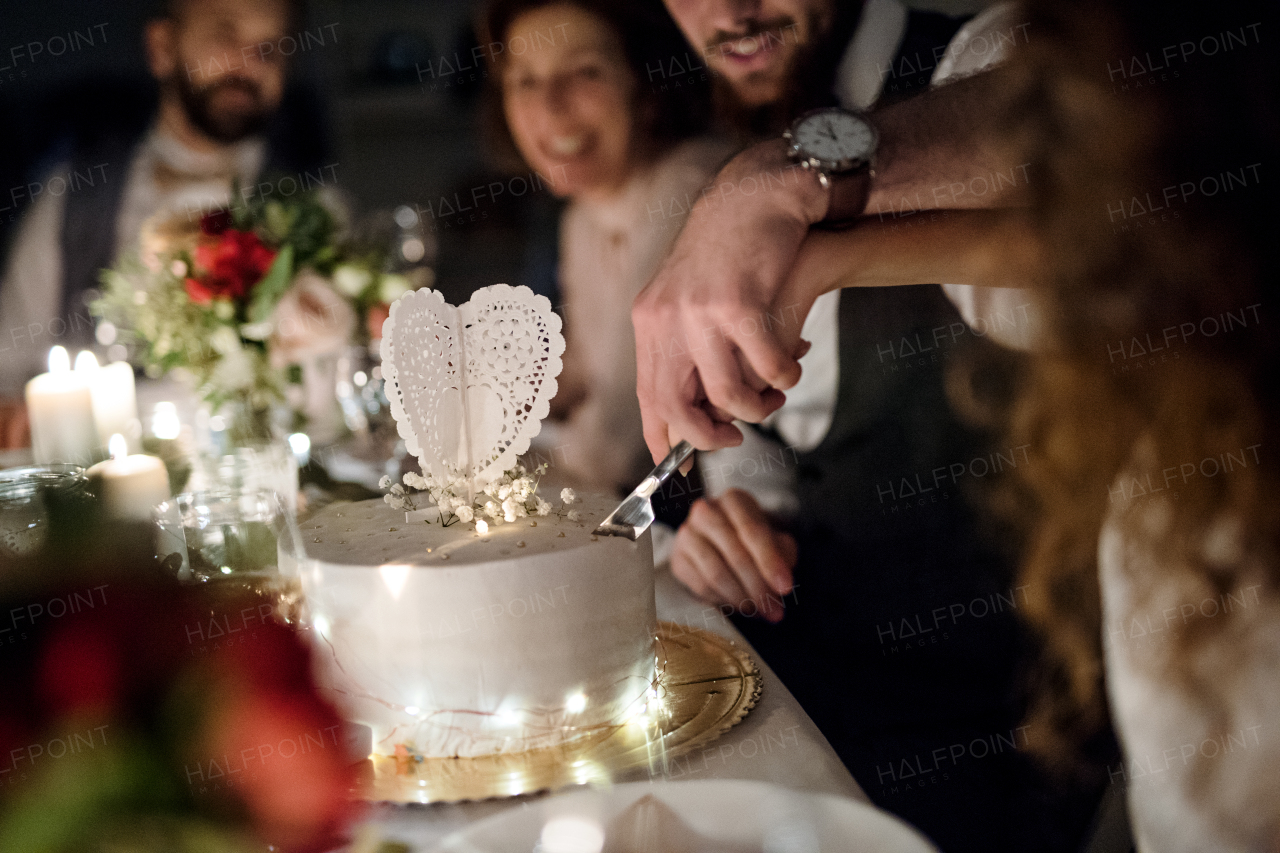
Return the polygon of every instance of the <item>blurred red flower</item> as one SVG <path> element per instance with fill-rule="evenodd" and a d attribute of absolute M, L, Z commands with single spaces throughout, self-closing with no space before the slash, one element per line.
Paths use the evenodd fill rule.
<path fill-rule="evenodd" d="M 103 713 L 112 711 L 125 686 L 122 677 L 118 646 L 109 626 L 90 620 L 80 620 L 68 624 L 55 632 L 44 651 L 38 675 L 42 694 L 49 710 L 63 716 L 85 713 Z"/>
<path fill-rule="evenodd" d="M 52 840 L 126 831 L 159 815 L 228 836 L 250 837 L 285 853 L 319 853 L 340 845 L 361 808 L 353 795 L 359 772 L 345 746 L 340 717 L 320 696 L 311 675 L 309 643 L 295 628 L 277 622 L 260 596 L 231 588 L 181 587 L 175 582 L 140 578 L 148 564 L 130 565 L 135 577 L 107 576 L 66 586 L 56 585 L 10 600 L 0 588 L 0 613 L 50 611 L 49 602 L 92 601 L 56 619 L 46 615 L 24 620 L 22 641 L 0 654 L 0 684 L 5 684 L 0 713 L 0 836 L 38 829 L 42 842 L 29 848 L 68 853 L 82 848 Z M 60 814 L 68 832 L 52 832 L 30 816 L 43 809 Z M 138 786 L 122 768 L 150 766 L 145 785 Z M 122 773 L 105 788 L 91 776 L 104 770 Z M 36 812 L 12 812 L 20 802 Z M 155 852 L 141 841 L 135 849 Z"/>
<path fill-rule="evenodd" d="M 277 252 L 264 244 L 254 232 L 226 228 L 213 236 L 202 239 L 195 248 L 194 257 L 197 275 L 186 278 L 184 283 L 189 299 L 198 304 L 207 304 L 215 298 L 238 300 L 245 298 L 256 284 L 265 276 L 275 259 Z"/>
<path fill-rule="evenodd" d="M 231 227 L 232 221 L 230 211 L 223 209 L 204 214 L 200 221 L 200 229 L 202 234 L 209 236 L 219 236 Z"/>

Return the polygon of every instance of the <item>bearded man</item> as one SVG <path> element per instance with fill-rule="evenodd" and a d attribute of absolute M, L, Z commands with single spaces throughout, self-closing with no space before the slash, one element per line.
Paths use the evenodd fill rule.
<path fill-rule="evenodd" d="M 288 0 L 173 0 L 145 28 L 144 43 L 149 70 L 158 85 L 158 100 L 148 122 L 129 124 L 121 100 L 118 121 L 77 134 L 66 155 L 48 172 L 27 211 L 9 257 L 0 296 L 0 446 L 21 446 L 26 423 L 19 402 L 22 381 L 41 370 L 49 346 L 82 347 L 94 342 L 94 325 L 86 307 L 96 293 L 100 271 L 136 248 L 145 221 L 159 213 L 184 215 L 197 224 L 202 214 L 227 204 L 235 184 L 243 195 L 271 193 L 268 177 L 293 176 L 295 188 L 310 173 L 321 183 L 332 180 L 332 166 L 324 166 L 324 147 L 315 117 L 318 111 L 296 87 L 287 87 L 288 54 L 297 53 L 297 8 Z"/>

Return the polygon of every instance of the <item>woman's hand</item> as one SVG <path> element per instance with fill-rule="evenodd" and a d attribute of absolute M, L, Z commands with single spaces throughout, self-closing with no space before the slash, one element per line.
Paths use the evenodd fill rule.
<path fill-rule="evenodd" d="M 718 498 L 703 498 L 693 504 L 688 518 L 678 531 L 671 561 L 673 574 L 699 598 L 743 612 L 748 605 L 770 622 L 780 622 L 784 612 L 781 598 L 793 588 L 792 572 L 799 550 L 793 537 L 776 529 L 754 498 L 742 489 L 730 489 Z"/>

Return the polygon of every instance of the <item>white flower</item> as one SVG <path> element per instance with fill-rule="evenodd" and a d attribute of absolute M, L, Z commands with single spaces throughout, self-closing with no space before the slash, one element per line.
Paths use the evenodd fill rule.
<path fill-rule="evenodd" d="M 512 487 L 508 484 L 503 484 L 498 490 L 497 497 L 501 500 L 505 501 L 512 495 Z"/>
<path fill-rule="evenodd" d="M 385 303 L 390 303 L 412 289 L 408 279 L 401 275 L 395 274 L 386 274 L 381 277 L 378 290 L 380 300 Z"/>
<path fill-rule="evenodd" d="M 240 336 L 249 340 L 263 341 L 269 338 L 274 332 L 274 325 L 270 322 L 243 324 L 240 328 Z"/>
<path fill-rule="evenodd" d="M 372 275 L 368 270 L 349 264 L 342 264 L 335 269 L 332 276 L 334 286 L 340 293 L 351 298 L 359 297 L 372 280 Z"/>
<path fill-rule="evenodd" d="M 391 485 L 391 479 L 389 475 L 385 475 L 379 480 L 378 484 L 379 488 L 384 489 L 389 489 Z"/>
<path fill-rule="evenodd" d="M 483 509 L 484 513 L 491 518 L 496 519 L 502 515 L 502 510 L 500 505 L 496 501 L 490 500 L 485 502 Z"/>
<path fill-rule="evenodd" d="M 461 522 L 468 523 L 472 521 L 474 517 L 473 509 L 469 506 L 460 506 L 455 511 L 455 513 Z"/>
<path fill-rule="evenodd" d="M 568 520 L 577 522 L 580 518 L 580 512 L 576 510 L 570 510 L 567 514 Z"/>
<path fill-rule="evenodd" d="M 518 516 L 518 509 L 522 509 L 513 498 L 509 497 L 502 504 L 504 519 L 508 522 L 514 522 Z"/>
<path fill-rule="evenodd" d="M 209 339 L 210 347 L 219 354 L 226 356 L 241 349 L 240 337 L 235 330 L 228 326 L 222 325 L 216 329 Z"/>
<path fill-rule="evenodd" d="M 539 497 L 540 498 L 536 498 L 536 506 L 535 511 L 538 516 L 548 516 L 551 510 L 551 504 L 547 501 Z"/>
<path fill-rule="evenodd" d="M 566 505 L 573 503 L 576 499 L 576 495 L 573 489 L 567 487 L 562 489 L 560 495 L 561 499 Z"/>
<path fill-rule="evenodd" d="M 247 389 L 254 385 L 254 362 L 248 353 L 240 346 L 238 336 L 228 328 L 227 330 L 235 340 L 235 348 L 222 354 L 222 358 L 212 372 L 210 378 L 211 384 L 220 389 L 231 391 Z"/>

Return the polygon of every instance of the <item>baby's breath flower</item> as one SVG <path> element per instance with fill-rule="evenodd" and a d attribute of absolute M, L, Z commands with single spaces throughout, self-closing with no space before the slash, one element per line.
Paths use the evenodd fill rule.
<path fill-rule="evenodd" d="M 580 518 L 580 512 L 576 510 L 570 510 L 567 514 L 568 520 L 577 522 Z"/>
<path fill-rule="evenodd" d="M 379 480 L 378 484 L 379 488 L 384 489 L 390 488 L 392 482 L 389 475 L 385 475 Z"/>
<path fill-rule="evenodd" d="M 504 518 L 507 522 L 514 522 L 517 517 L 517 503 L 513 498 L 509 497 L 503 501 L 502 507 Z"/>
<path fill-rule="evenodd" d="M 573 489 L 567 487 L 562 489 L 560 496 L 563 503 L 567 505 L 573 503 L 576 499 L 576 495 Z"/>
<path fill-rule="evenodd" d="M 551 504 L 547 501 L 541 498 L 536 498 L 535 511 L 538 516 L 548 516 L 551 510 Z"/>
<path fill-rule="evenodd" d="M 454 511 L 462 523 L 470 523 L 474 517 L 473 509 L 469 506 L 460 506 Z"/>

